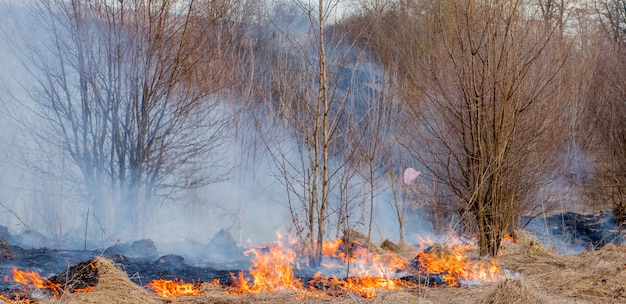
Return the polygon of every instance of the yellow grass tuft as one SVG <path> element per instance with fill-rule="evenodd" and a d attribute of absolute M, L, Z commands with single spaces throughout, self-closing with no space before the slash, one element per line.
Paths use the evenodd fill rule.
<path fill-rule="evenodd" d="M 98 271 L 98 284 L 93 288 L 91 292 L 66 293 L 59 299 L 48 299 L 39 302 L 44 303 L 53 303 L 74 304 L 87 303 L 100 304 L 104 303 L 131 304 L 153 304 L 166 303 L 158 299 L 143 287 L 134 283 L 128 278 L 127 274 L 117 267 L 111 260 L 97 256 L 94 261 Z"/>

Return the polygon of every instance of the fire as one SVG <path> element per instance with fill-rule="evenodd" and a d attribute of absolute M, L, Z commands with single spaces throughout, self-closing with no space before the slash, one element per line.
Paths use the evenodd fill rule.
<path fill-rule="evenodd" d="M 505 233 L 502 239 L 503 242 L 507 241 L 513 243 L 518 243 L 518 239 L 517 239 L 513 237 L 507 233 Z"/>
<path fill-rule="evenodd" d="M 51 290 L 54 294 L 54 298 L 59 298 L 61 292 L 61 288 L 59 284 L 55 284 L 47 279 L 42 277 L 35 271 L 22 271 L 17 269 L 17 267 L 13 267 L 11 273 L 13 277 L 13 281 L 17 282 L 23 285 L 26 290 L 27 290 L 33 287 L 40 289 L 44 289 Z M 4 279 L 6 283 L 9 281 L 9 277 L 6 275 Z"/>
<path fill-rule="evenodd" d="M 296 251 L 285 245 L 280 240 L 278 245 L 262 248 L 254 248 L 247 251 L 247 255 L 254 255 L 249 273 L 252 278 L 246 278 L 242 271 L 237 275 L 231 274 L 234 282 L 232 293 L 239 294 L 265 292 L 275 292 L 283 290 L 294 290 L 302 292 L 308 291 L 319 294 L 314 287 L 317 283 L 327 282 L 335 288 L 356 293 L 368 298 L 375 297 L 375 289 L 399 289 L 409 285 L 399 279 L 391 279 L 392 275 L 400 268 L 407 266 L 411 262 L 397 255 L 380 255 L 368 253 L 367 248 L 358 245 L 351 249 L 351 254 L 346 254 L 341 248 L 345 246 L 339 238 L 338 240 L 323 242 L 323 259 L 322 266 L 330 272 L 336 272 L 347 276 L 347 280 L 340 280 L 335 277 L 329 278 L 317 273 L 307 288 L 301 280 L 295 277 L 294 269 L 301 269 Z M 298 241 L 292 239 L 288 240 L 289 245 L 293 245 Z"/>
<path fill-rule="evenodd" d="M 368 249 L 357 242 L 354 242 L 350 245 L 345 245 L 341 239 L 323 242 L 323 254 L 324 260 L 321 265 L 329 272 L 339 274 L 346 276 L 345 280 L 337 279 L 335 275 L 331 279 L 318 275 L 312 280 L 311 285 L 324 281 L 329 281 L 335 287 L 358 294 L 366 298 L 372 298 L 376 296 L 376 290 L 397 290 L 414 285 L 410 283 L 394 277 L 399 270 L 404 268 L 411 264 L 409 260 L 397 254 L 392 253 L 380 254 L 372 253 Z M 349 250 L 346 250 L 345 246 L 350 246 Z"/>
<path fill-rule="evenodd" d="M 3 295 L 0 294 L 0 300 L 10 303 L 23 304 L 31 304 L 31 303 L 30 299 L 19 299 L 19 296 L 20 295 L 16 295 L 16 299 L 17 297 L 18 299 L 14 300 L 8 298 Z"/>
<path fill-rule="evenodd" d="M 247 251 L 246 255 L 253 255 L 252 264 L 249 271 L 249 278 L 242 272 L 231 275 L 234 282 L 231 286 L 231 293 L 238 294 L 291 290 L 320 294 L 322 289 L 328 295 L 337 295 L 349 292 L 361 295 L 366 298 L 376 297 L 376 290 L 397 290 L 415 285 L 398 277 L 399 273 L 413 265 L 410 260 L 394 253 L 379 254 L 373 253 L 364 246 L 356 242 L 348 245 L 344 244 L 341 239 L 325 241 L 323 244 L 321 269 L 306 286 L 295 274 L 294 269 L 301 269 L 296 251 L 292 248 L 297 242 L 291 239 L 287 245 L 280 241 L 275 245 L 263 248 L 254 248 Z M 456 286 L 476 281 L 498 280 L 501 276 L 499 267 L 496 261 L 488 263 L 470 261 L 464 253 L 476 247 L 460 241 L 456 241 L 443 251 L 437 252 L 424 249 L 424 244 L 413 262 L 418 264 L 418 272 L 423 273 L 441 275 L 448 286 Z"/>
<path fill-rule="evenodd" d="M 436 244 L 429 239 L 419 239 L 422 241 L 420 245 L 421 249 L 414 260 L 417 264 L 419 271 L 429 274 L 440 274 L 448 286 L 458 286 L 461 284 L 469 284 L 478 281 L 482 282 L 500 280 L 503 276 L 500 269 L 498 263 L 494 260 L 488 263 L 482 261 L 476 262 L 469 260 L 465 254 L 467 252 L 477 248 L 476 244 L 469 241 L 464 241 L 451 232 L 446 247 Z M 514 239 L 509 237 L 512 241 Z"/>
<path fill-rule="evenodd" d="M 164 280 L 160 279 L 158 280 L 154 280 L 145 286 L 151 289 L 161 297 L 166 298 L 175 298 L 185 296 L 200 296 L 201 294 L 199 287 L 191 283 L 184 283 L 184 281 L 176 279 L 172 280 Z"/>
<path fill-rule="evenodd" d="M 266 291 L 273 292 L 284 290 L 302 290 L 304 285 L 300 280 L 295 278 L 294 267 L 299 269 L 299 264 L 296 260 L 297 255 L 295 251 L 279 241 L 278 245 L 265 248 L 254 248 L 247 251 L 243 254 L 250 255 L 254 255 L 249 272 L 253 279 L 245 278 L 243 272 L 239 272 L 237 276 L 231 274 L 234 282 L 233 286 L 235 289 L 232 293 L 253 293 Z M 294 239 L 287 240 L 291 246 L 295 243 Z"/>
<path fill-rule="evenodd" d="M 50 290 L 55 298 L 59 298 L 64 291 L 60 284 L 54 283 L 46 278 L 41 276 L 38 272 L 30 270 L 31 271 L 23 271 L 14 266 L 11 272 L 12 280 L 9 275 L 4 277 L 5 282 L 13 281 L 19 283 L 24 286 L 24 291 L 29 292 L 31 288 L 36 288 L 40 290 Z M 28 304 L 32 303 L 30 299 L 22 299 L 20 294 L 16 293 L 14 299 L 10 299 L 3 295 L 0 295 L 0 300 L 10 303 Z M 70 292 L 91 292 L 94 286 L 87 286 L 86 288 L 76 289 Z M 95 265 L 91 264 L 89 265 L 95 269 Z"/>
<path fill-rule="evenodd" d="M 93 290 L 93 286 L 89 286 L 85 288 L 75 289 L 74 291 L 75 293 L 80 292 L 92 292 Z"/>
<path fill-rule="evenodd" d="M 338 279 L 335 277 L 330 278 L 324 277 L 317 273 L 311 282 L 310 288 L 314 293 L 319 294 L 314 287 L 319 285 L 323 286 L 327 285 L 328 287 L 327 293 L 334 296 L 341 295 L 347 292 L 351 292 L 362 296 L 369 299 L 376 297 L 376 290 L 399 290 L 408 287 L 413 286 L 413 284 L 402 280 L 398 278 L 394 279 L 387 278 L 367 277 L 350 277 L 343 280 Z"/>
<path fill-rule="evenodd" d="M 326 259 L 321 265 L 328 269 L 338 269 L 347 268 L 348 272 L 346 273 L 347 277 L 375 277 L 388 278 L 393 276 L 398 269 L 402 269 L 411 264 L 409 260 L 399 255 L 391 253 L 385 254 L 379 254 L 371 253 L 366 247 L 362 246 L 358 243 L 354 242 L 348 254 L 343 248 L 343 243 L 341 239 L 323 242 L 323 255 Z"/>
<path fill-rule="evenodd" d="M 468 261 L 467 257 L 460 252 L 453 251 L 449 253 L 443 252 L 430 252 L 422 251 L 417 255 L 416 260 L 419 264 L 420 268 L 427 273 L 432 274 L 441 274 L 448 286 L 458 286 L 460 282 L 470 282 L 475 280 L 482 281 L 494 281 L 500 279 L 501 275 L 500 269 L 496 261 L 492 261 L 488 264 L 481 262 L 476 263 Z"/>

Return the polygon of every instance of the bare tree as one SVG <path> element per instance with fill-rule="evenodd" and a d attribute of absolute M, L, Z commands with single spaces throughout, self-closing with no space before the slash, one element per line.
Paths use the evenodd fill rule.
<path fill-rule="evenodd" d="M 603 54 L 592 61 L 593 67 L 588 69 L 594 73 L 592 78 L 594 85 L 586 93 L 588 109 L 585 126 L 589 128 L 585 139 L 588 149 L 595 154 L 595 171 L 588 187 L 594 206 L 608 207 L 612 210 L 616 219 L 620 233 L 626 223 L 626 120 L 624 100 L 626 96 L 626 92 L 621 84 L 626 80 L 626 75 L 623 70 L 626 63 L 624 59 L 624 51 L 618 42 L 614 42 L 603 47 L 599 53 Z"/>
<path fill-rule="evenodd" d="M 427 67 L 418 83 L 412 83 L 423 95 L 421 103 L 415 107 L 415 113 L 422 117 L 414 127 L 413 141 L 423 147 L 413 149 L 413 154 L 425 167 L 437 182 L 445 186 L 446 201 L 465 225 L 477 233 L 481 254 L 497 255 L 503 232 L 513 228 L 522 212 L 526 210 L 536 185 L 549 177 L 555 153 L 561 148 L 557 131 L 559 103 L 551 100 L 556 86 L 555 80 L 567 57 L 560 40 L 555 39 L 558 29 L 555 25 L 534 21 L 541 18 L 531 18 L 537 10 L 532 10 L 525 1 L 441 1 L 435 5 L 433 22 L 435 34 L 433 47 L 425 63 Z"/>
<path fill-rule="evenodd" d="M 235 45 L 229 26 L 235 26 L 229 19 L 237 3 L 232 1 L 80 1 L 45 0 L 36 2 L 34 9 L 41 14 L 39 19 L 49 35 L 32 42 L 32 53 L 25 63 L 38 83 L 32 97 L 36 105 L 35 112 L 53 132 L 54 137 L 40 131 L 37 141 L 52 143 L 67 153 L 77 171 L 77 180 L 94 212 L 106 225 L 126 228 L 140 236 L 151 213 L 167 200 L 175 198 L 179 190 L 196 188 L 220 179 L 221 174 L 211 174 L 199 163 L 220 149 L 227 121 L 220 112 L 219 93 L 231 78 L 229 63 Z M 214 166 L 219 167 L 220 160 L 215 158 Z"/>
<path fill-rule="evenodd" d="M 277 175 L 284 184 L 288 193 L 289 203 L 288 209 L 296 232 L 305 242 L 312 264 L 320 264 L 323 240 L 329 232 L 326 228 L 334 223 L 343 227 L 352 226 L 339 220 L 333 221 L 330 216 L 346 217 L 346 206 L 341 203 L 332 206 L 331 200 L 333 196 L 344 202 L 353 201 L 345 191 L 348 179 L 354 175 L 352 170 L 345 167 L 352 154 L 349 132 L 350 124 L 346 114 L 353 99 L 353 85 L 358 64 L 359 52 L 355 51 L 352 41 L 346 40 L 344 33 L 337 31 L 327 34 L 329 23 L 337 11 L 338 1 L 295 1 L 287 5 L 273 7 L 279 13 L 270 21 L 274 26 L 271 38 L 276 49 L 262 55 L 265 60 L 256 60 L 272 70 L 259 91 L 263 103 L 256 108 L 259 132 L 273 160 Z"/>
<path fill-rule="evenodd" d="M 603 33 L 607 36 L 608 39 L 620 45 L 626 44 L 626 2 L 619 0 L 602 0 L 598 1 L 594 1 L 595 9 L 601 25 L 604 29 Z"/>
<path fill-rule="evenodd" d="M 552 24 L 558 26 L 560 30 L 558 31 L 562 33 L 566 24 L 567 15 L 569 11 L 569 6 L 572 1 L 568 0 L 537 0 L 537 4 L 540 9 L 542 19 L 545 24 Z"/>

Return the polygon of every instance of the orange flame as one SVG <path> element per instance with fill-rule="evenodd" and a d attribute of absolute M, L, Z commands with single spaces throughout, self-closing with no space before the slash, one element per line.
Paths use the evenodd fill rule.
<path fill-rule="evenodd" d="M 332 270 L 343 270 L 347 277 L 344 281 L 336 278 L 323 277 L 317 273 L 310 285 L 314 285 L 318 282 L 328 281 L 332 284 L 334 288 L 355 293 L 367 298 L 374 298 L 376 295 L 376 290 L 397 290 L 414 285 L 398 278 L 392 278 L 399 269 L 403 269 L 410 264 L 409 260 L 397 254 L 392 253 L 380 254 L 371 253 L 368 249 L 357 242 L 353 242 L 346 254 L 345 245 L 341 239 L 337 239 L 323 242 L 323 255 L 326 259 L 322 264 L 326 269 L 337 272 Z"/>
<path fill-rule="evenodd" d="M 36 271 L 22 271 L 17 269 L 17 267 L 13 267 L 11 273 L 13 277 L 13 281 L 17 282 L 23 285 L 26 290 L 28 290 L 33 287 L 40 289 L 46 289 L 50 290 L 54 292 L 54 297 L 59 298 L 61 292 L 61 288 L 59 284 L 54 283 L 45 278 L 41 277 Z M 9 277 L 6 275 L 4 279 L 6 283 L 9 281 Z"/>
<path fill-rule="evenodd" d="M 518 243 L 518 239 L 517 239 L 513 237 L 507 233 L 505 233 L 502 239 L 503 242 L 507 241 L 513 243 Z"/>
<path fill-rule="evenodd" d="M 444 279 L 449 286 L 458 286 L 460 282 L 470 282 L 474 280 L 483 281 L 494 281 L 501 277 L 500 269 L 496 261 L 491 261 L 488 265 L 483 262 L 474 263 L 467 260 L 467 257 L 462 254 L 462 251 L 453 251 L 449 253 L 443 252 L 438 253 L 432 252 L 427 252 L 421 251 L 416 258 L 422 268 L 429 274 L 441 274 Z"/>
<path fill-rule="evenodd" d="M 245 255 L 254 254 L 251 267 L 249 272 L 252 277 L 252 284 L 250 279 L 244 277 L 243 272 L 239 272 L 238 276 L 231 274 L 234 282 L 233 287 L 239 288 L 232 293 L 246 293 L 261 292 L 265 291 L 274 292 L 281 290 L 302 290 L 303 284 L 300 280 L 295 278 L 293 267 L 299 268 L 299 264 L 295 262 L 297 256 L 295 251 L 285 246 L 271 246 L 266 249 L 253 248 L 245 252 Z"/>
<path fill-rule="evenodd" d="M 372 253 L 366 248 L 355 242 L 349 255 L 344 251 L 340 249 L 343 245 L 341 238 L 333 241 L 327 241 L 323 243 L 323 256 L 328 259 L 321 264 L 328 269 L 339 269 L 347 266 L 348 270 L 347 277 L 373 277 L 388 278 L 394 275 L 397 270 L 405 268 L 410 263 L 409 260 L 397 254 L 389 253 L 381 255 Z"/>
<path fill-rule="evenodd" d="M 17 299 L 13 300 L 8 298 L 3 295 L 0 294 L 0 300 L 10 303 L 23 304 L 31 304 L 31 303 L 30 299 L 19 299 L 19 295 L 15 295 Z"/>
<path fill-rule="evenodd" d="M 346 289 L 361 295 L 367 298 L 374 298 L 376 295 L 376 290 L 398 290 L 407 287 L 411 284 L 400 279 L 377 278 L 367 277 L 362 278 L 348 278 L 345 280 L 338 280 L 334 279 L 334 281 Z"/>
<path fill-rule="evenodd" d="M 246 277 L 243 272 L 231 275 L 234 282 L 231 286 L 230 293 L 239 294 L 293 290 L 318 294 L 336 295 L 349 292 L 361 295 L 366 298 L 376 297 L 376 290 L 396 290 L 415 285 L 398 277 L 398 272 L 407 268 L 412 263 L 407 259 L 395 253 L 375 254 L 356 242 L 350 245 L 344 244 L 341 239 L 325 241 L 323 247 L 322 271 L 346 277 L 343 281 L 335 276 L 323 276 L 318 271 L 307 288 L 302 281 L 295 277 L 294 269 L 299 269 L 297 252 L 292 248 L 296 241 L 292 239 L 287 246 L 280 241 L 276 245 L 263 248 L 254 248 L 245 252 L 246 255 L 253 255 L 252 264 L 249 270 L 250 277 Z M 476 247 L 455 238 L 451 245 L 440 253 L 428 252 L 423 244 L 415 259 L 419 266 L 419 271 L 442 276 L 448 285 L 453 286 L 480 281 L 496 280 L 501 278 L 500 270 L 497 262 L 472 262 L 463 253 Z M 434 243 L 425 239 L 425 243 Z"/>
<path fill-rule="evenodd" d="M 158 295 L 163 298 L 175 298 L 185 296 L 200 296 L 201 294 L 199 287 L 191 283 L 184 283 L 184 281 L 176 279 L 172 280 L 164 280 L 160 279 L 158 280 L 154 280 L 150 283 L 146 284 L 146 287 L 150 288 Z"/>
<path fill-rule="evenodd" d="M 350 250 L 346 250 L 346 246 L 341 239 L 324 241 L 322 251 L 324 259 L 321 264 L 327 272 L 340 274 L 347 277 L 344 281 L 335 276 L 327 277 L 317 273 L 306 289 L 302 280 L 295 277 L 294 268 L 299 268 L 296 251 L 280 243 L 263 249 L 256 248 L 248 250 L 245 254 L 253 254 L 252 266 L 249 271 L 251 277 L 245 277 L 243 273 L 231 274 L 233 281 L 231 293 L 237 294 L 254 293 L 266 291 L 273 292 L 284 290 L 310 291 L 317 294 L 321 294 L 315 286 L 327 286 L 330 294 L 341 294 L 347 292 L 352 292 L 367 298 L 374 298 L 377 290 L 396 290 L 415 285 L 399 278 L 394 278 L 399 270 L 404 269 L 410 264 L 409 260 L 397 254 L 392 253 L 382 254 L 371 253 L 367 248 L 357 243 L 351 245 Z M 422 249 L 417 255 L 416 259 L 420 265 L 420 269 L 430 274 L 441 274 L 449 286 L 458 286 L 460 282 L 464 282 L 494 280 L 500 278 L 500 270 L 498 264 L 494 261 L 488 264 L 481 262 L 475 263 L 468 260 L 463 253 L 474 248 L 457 240 L 447 253 L 437 254 L 433 252 L 426 252 Z"/>
<path fill-rule="evenodd" d="M 318 272 L 316 274 L 311 282 L 310 289 L 317 294 L 321 292 L 316 291 L 314 286 L 319 282 L 326 282 L 330 283 L 330 292 L 327 294 L 334 295 L 340 295 L 346 292 L 351 292 L 362 296 L 369 299 L 376 297 L 376 290 L 398 290 L 415 285 L 397 278 L 398 279 L 368 277 L 350 277 L 344 280 L 340 280 L 335 277 L 330 278 L 321 276 Z"/>
<path fill-rule="evenodd" d="M 93 290 L 93 286 L 89 286 L 85 288 L 75 289 L 74 291 L 75 293 L 82 292 L 92 292 Z"/>
<path fill-rule="evenodd" d="M 421 250 L 414 259 L 418 262 L 420 269 L 429 274 L 440 274 L 449 286 L 457 286 L 461 283 L 465 284 L 477 281 L 493 281 L 503 278 L 498 263 L 494 260 L 486 264 L 484 261 L 476 262 L 468 260 L 464 253 L 477 248 L 475 241 L 464 241 L 453 232 L 455 231 L 450 231 L 446 242 L 447 246 L 440 248 L 443 250 L 431 250 L 424 249 L 436 245 L 431 239 L 421 239 Z"/>

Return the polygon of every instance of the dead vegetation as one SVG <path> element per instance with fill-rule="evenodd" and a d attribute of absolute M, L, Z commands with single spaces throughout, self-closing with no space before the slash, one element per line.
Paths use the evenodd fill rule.
<path fill-rule="evenodd" d="M 105 258 L 97 257 L 94 260 L 99 275 L 98 280 L 98 284 L 89 292 L 66 293 L 59 299 L 50 299 L 42 300 L 41 303 L 63 303 L 67 304 L 92 303 L 121 303 L 150 304 L 165 303 L 152 295 L 144 288 L 134 283 L 128 278 L 127 274 L 117 267 L 111 260 Z"/>

